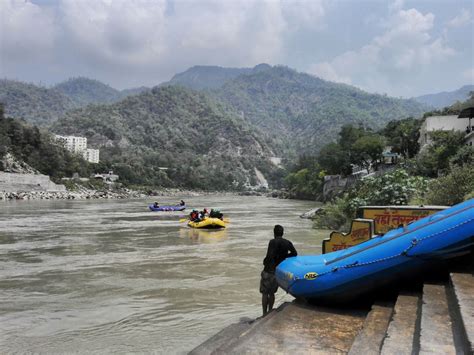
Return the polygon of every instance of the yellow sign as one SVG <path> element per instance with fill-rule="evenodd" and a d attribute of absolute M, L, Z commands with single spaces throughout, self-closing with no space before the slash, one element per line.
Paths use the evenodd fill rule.
<path fill-rule="evenodd" d="M 330 238 L 323 240 L 323 246 L 322 250 L 323 254 L 332 252 L 348 248 L 361 243 L 370 239 L 374 234 L 374 224 L 373 220 L 369 219 L 356 219 L 352 221 L 351 229 L 349 233 L 343 233 L 334 231 L 330 234 Z"/>
<path fill-rule="evenodd" d="M 416 207 L 417 206 L 366 206 L 360 208 L 358 212 L 358 217 L 366 219 L 370 219 L 374 220 L 374 227 L 376 235 L 387 233 L 390 230 L 401 226 L 405 226 L 409 223 L 420 219 L 447 208 L 448 207 L 442 206 Z"/>

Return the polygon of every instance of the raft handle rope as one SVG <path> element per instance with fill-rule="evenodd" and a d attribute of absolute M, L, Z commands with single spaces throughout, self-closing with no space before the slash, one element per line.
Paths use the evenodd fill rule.
<path fill-rule="evenodd" d="M 326 265 L 329 265 L 338 261 L 345 259 L 349 257 L 360 253 L 366 250 L 371 249 L 380 245 L 401 237 L 409 233 L 411 233 L 430 225 L 431 225 L 446 219 L 447 218 L 459 214 L 468 210 L 474 207 L 474 206 L 468 206 L 453 212 L 449 214 L 443 215 L 442 217 L 431 220 L 427 223 L 417 227 L 411 230 L 407 230 L 383 240 L 376 244 L 371 245 L 359 250 L 357 250 L 347 254 L 326 262 Z"/>
<path fill-rule="evenodd" d="M 417 255 L 408 255 L 408 252 L 422 242 L 433 237 L 437 236 L 446 232 L 457 228 L 467 223 L 474 221 L 474 218 L 471 218 L 451 227 L 437 232 L 420 239 L 414 238 L 409 246 L 404 250 L 398 254 L 366 262 L 362 263 L 356 261 L 350 264 L 334 267 L 330 270 L 318 274 L 318 278 L 324 275 L 336 272 L 340 269 L 347 269 L 357 267 L 365 266 L 393 259 L 401 256 L 410 257 L 420 257 Z M 293 281 L 289 287 L 293 286 Z"/>

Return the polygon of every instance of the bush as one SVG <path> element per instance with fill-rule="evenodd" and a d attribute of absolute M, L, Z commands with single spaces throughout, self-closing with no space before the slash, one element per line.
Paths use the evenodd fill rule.
<path fill-rule="evenodd" d="M 348 205 L 347 201 L 343 198 L 338 198 L 332 203 L 325 205 L 324 208 L 323 213 L 316 215 L 313 221 L 313 228 L 320 229 L 341 229 L 348 230 L 352 217 L 347 215 Z"/>
<path fill-rule="evenodd" d="M 427 191 L 428 181 L 426 178 L 418 176 L 411 176 L 403 169 L 399 169 L 381 176 L 370 176 L 362 179 L 348 194 L 349 204 L 349 212 L 353 214 L 359 206 L 366 205 L 407 205 L 409 201 L 415 198 L 422 198 Z"/>
<path fill-rule="evenodd" d="M 459 167 L 453 167 L 451 173 L 430 182 L 428 192 L 426 197 L 426 201 L 428 204 L 441 205 L 453 205 L 461 202 L 473 196 L 474 194 L 474 166 L 470 165 L 469 166 Z"/>

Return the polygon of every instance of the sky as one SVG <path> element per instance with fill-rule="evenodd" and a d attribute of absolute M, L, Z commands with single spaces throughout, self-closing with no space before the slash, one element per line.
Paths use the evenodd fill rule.
<path fill-rule="evenodd" d="M 464 0 L 219 0 L 0 0 L 0 77 L 30 82 L 47 86 L 63 81 L 71 77 L 83 76 L 99 80 L 119 89 L 143 86 L 154 86 L 195 65 L 216 65 L 226 67 L 252 67 L 260 63 L 285 66 L 329 80 L 354 85 L 366 91 L 404 97 L 454 90 L 464 85 L 474 83 L 474 0 Z"/>

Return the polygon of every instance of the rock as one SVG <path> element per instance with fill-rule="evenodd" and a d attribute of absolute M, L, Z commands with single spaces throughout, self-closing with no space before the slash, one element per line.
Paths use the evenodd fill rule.
<path fill-rule="evenodd" d="M 300 218 L 310 219 L 314 218 L 317 214 L 322 212 L 324 210 L 320 207 L 316 207 L 306 212 L 301 215 L 300 214 Z"/>

